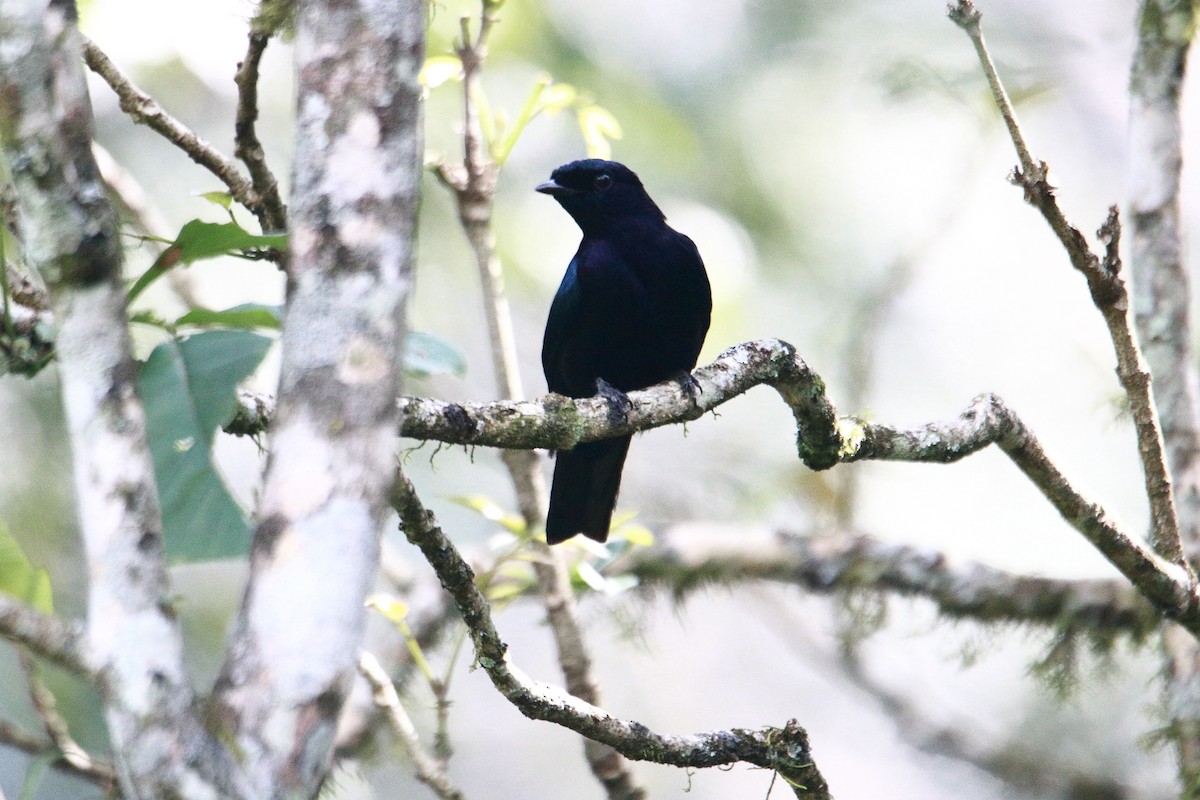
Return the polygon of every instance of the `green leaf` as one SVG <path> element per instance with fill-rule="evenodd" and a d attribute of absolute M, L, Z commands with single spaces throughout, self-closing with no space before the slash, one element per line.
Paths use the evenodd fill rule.
<path fill-rule="evenodd" d="M 610 139 L 619 139 L 623 137 L 623 132 L 619 123 L 609 111 L 597 105 L 585 105 L 577 109 L 578 120 L 585 142 L 589 157 L 607 159 L 611 157 L 611 148 Z"/>
<path fill-rule="evenodd" d="M 137 387 L 146 407 L 148 437 L 159 488 L 168 558 L 178 563 L 242 556 L 248 551 L 251 530 L 245 513 L 230 494 L 212 460 L 212 443 L 217 429 L 234 415 L 237 385 L 255 371 L 273 340 L 245 331 L 209 331 L 160 344 L 141 367 Z"/>
<path fill-rule="evenodd" d="M 12 537 L 3 521 L 0 519 L 0 591 L 13 597 L 46 614 L 53 614 L 52 590 L 48 573 L 44 568 L 35 567 L 28 559 L 17 541 Z"/>
<path fill-rule="evenodd" d="M 440 374 L 453 374 L 461 377 L 466 371 L 467 365 L 465 355 L 453 345 L 441 338 L 432 334 L 415 331 L 406 333 L 404 344 L 404 371 L 411 375 L 423 377 Z"/>
<path fill-rule="evenodd" d="M 461 80 L 463 71 L 461 61 L 457 56 L 449 55 L 441 55 L 427 58 L 419 74 L 419 83 L 427 90 L 431 90 L 451 80 Z"/>
<path fill-rule="evenodd" d="M 136 280 L 129 290 L 127 299 L 130 303 L 155 280 L 177 265 L 187 265 L 196 261 L 224 255 L 239 254 L 243 251 L 258 249 L 285 249 L 287 245 L 287 234 L 262 235 L 250 233 L 235 222 L 211 223 L 192 219 L 182 227 L 174 242 L 165 249 L 147 271 Z"/>
<path fill-rule="evenodd" d="M 525 521 L 519 516 L 508 512 L 489 498 L 483 495 L 475 495 L 473 496 L 453 496 L 447 499 L 474 511 L 490 521 L 496 522 L 508 531 L 516 536 L 522 536 L 526 534 Z"/>
<path fill-rule="evenodd" d="M 394 624 L 398 625 L 405 620 L 409 610 L 409 606 L 394 596 L 386 593 L 376 593 L 369 596 L 365 602 L 365 606 L 377 611 Z"/>
<path fill-rule="evenodd" d="M 179 249 L 179 261 L 184 264 L 189 264 L 195 261 L 252 249 L 287 248 L 287 234 L 271 234 L 267 235 L 253 234 L 234 222 L 220 223 L 211 223 L 198 220 L 191 220 L 183 226 L 173 245 Z"/>
<path fill-rule="evenodd" d="M 614 531 L 614 535 L 627 541 L 634 546 L 645 547 L 652 546 L 655 541 L 654 534 L 648 529 L 640 525 L 628 524 L 619 527 Z"/>
<path fill-rule="evenodd" d="M 556 83 L 549 86 L 541 96 L 540 101 L 540 110 L 550 115 L 556 114 L 575 103 L 579 97 L 579 92 L 573 85 L 561 83 Z"/>
<path fill-rule="evenodd" d="M 210 192 L 199 193 L 199 197 L 222 208 L 227 211 L 231 210 L 233 198 L 229 192 L 219 191 L 210 191 Z"/>
<path fill-rule="evenodd" d="M 193 309 L 176 320 L 175 326 L 219 327 L 245 329 L 264 328 L 278 330 L 282 325 L 282 307 L 257 304 L 243 304 L 224 310 L 217 310 L 201 308 Z"/>

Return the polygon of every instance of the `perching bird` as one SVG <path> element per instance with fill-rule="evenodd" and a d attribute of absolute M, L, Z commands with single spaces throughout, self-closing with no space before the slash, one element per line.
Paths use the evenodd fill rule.
<path fill-rule="evenodd" d="M 711 290 L 703 262 L 692 240 L 668 226 L 663 213 L 646 193 L 638 177 L 626 167 L 613 161 L 586 159 L 560 166 L 536 190 L 553 196 L 579 225 L 584 236 L 550 307 L 543 343 L 542 362 L 549 390 L 576 399 L 600 394 L 620 402 L 624 393 L 676 377 L 689 380 L 710 324 Z M 546 526 L 547 541 L 553 545 L 580 533 L 599 542 L 606 541 L 631 435 L 583 444 L 557 454 Z"/>

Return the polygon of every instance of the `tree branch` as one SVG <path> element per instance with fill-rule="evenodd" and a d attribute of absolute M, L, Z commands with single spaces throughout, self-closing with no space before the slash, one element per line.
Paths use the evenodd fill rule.
<path fill-rule="evenodd" d="M 117 778 L 116 773 L 110 765 L 93 760 L 70 759 L 61 754 L 52 765 L 66 772 L 96 784 L 106 792 L 111 793 L 116 790 Z M 56 751 L 55 743 L 47 737 L 28 733 L 7 722 L 0 721 L 0 745 L 7 745 L 34 757 Z"/>
<path fill-rule="evenodd" d="M 1153 376 L 1154 399 L 1160 412 L 1185 555 L 1193 565 L 1200 557 L 1200 412 L 1198 405 L 1197 371 L 1192 348 L 1191 292 L 1185 259 L 1180 200 L 1182 145 L 1180 98 L 1195 21 L 1195 4 L 1144 0 L 1137 19 L 1137 44 L 1131 69 L 1129 131 L 1129 168 L 1132 241 L 1130 250 L 1138 334 Z M 1200 794 L 1200 643 L 1176 628 L 1164 632 L 1166 703 L 1185 796 Z"/>
<path fill-rule="evenodd" d="M 792 345 L 772 338 L 743 343 L 725 350 L 712 364 L 696 369 L 692 376 L 696 385 L 695 392 L 675 381 L 628 393 L 632 403 L 626 413 L 614 415 L 611 404 L 602 398 L 575 400 L 552 393 L 535 400 L 463 404 L 434 399 L 405 397 L 398 401 L 401 413 L 400 434 L 411 438 L 457 444 L 507 448 L 569 450 L 578 444 L 694 420 L 759 384 L 773 387 L 792 410 L 798 424 L 797 444 L 801 459 L 812 469 L 826 469 L 845 459 L 844 444 L 836 418 L 836 411 L 826 396 L 822 379 L 802 360 Z"/>
<path fill-rule="evenodd" d="M 1161 613 L 1125 581 L 1102 579 L 1074 580 L 1027 576 L 1001 570 L 975 561 L 956 559 L 934 549 L 878 540 L 865 534 L 843 531 L 810 535 L 779 533 L 753 537 L 740 530 L 736 535 L 705 536 L 660 536 L 653 547 L 634 549 L 609 567 L 605 574 L 630 574 L 646 585 L 663 585 L 679 596 L 708 583 L 724 584 L 755 580 L 784 583 L 820 593 L 861 589 L 923 598 L 935 603 L 942 615 L 982 622 L 1002 622 L 1125 635 L 1140 641 L 1162 625 Z"/>
<path fill-rule="evenodd" d="M 951 463 L 993 444 L 1001 448 L 1071 525 L 1103 553 L 1147 599 L 1196 634 L 1200 634 L 1200 600 L 1192 577 L 1119 529 L 1102 507 L 1081 496 L 1052 462 L 1018 416 L 994 395 L 981 395 L 955 422 L 931 424 L 908 430 L 848 417 L 838 419 L 821 380 L 787 343 L 776 340 L 757 340 L 734 346 L 692 374 L 698 391 L 688 391 L 674 381 L 629 393 L 631 405 L 625 414 L 614 418 L 610 404 L 600 398 L 573 400 L 552 393 L 536 400 L 464 404 L 429 398 L 400 397 L 400 435 L 452 444 L 520 449 L 569 449 L 578 444 L 696 419 L 758 385 L 771 385 L 790 407 L 797 422 L 797 445 L 800 459 L 812 469 L 826 469 L 838 463 L 869 460 Z M 269 419 L 269 407 L 262 416 L 253 417 L 254 425 Z"/>
<path fill-rule="evenodd" d="M 1118 250 L 1120 229 L 1116 206 L 1112 207 L 1097 235 L 1105 245 L 1104 257 L 1093 254 L 1083 234 L 1068 222 L 1058 205 L 1053 188 L 1048 182 L 1048 166 L 1043 162 L 1034 160 L 1024 139 L 1010 101 L 1002 85 L 983 38 L 980 21 L 982 15 L 969 0 L 960 0 L 949 8 L 949 16 L 971 39 L 1017 152 L 1020 164 L 1012 174 L 1012 181 L 1023 188 L 1026 201 L 1039 210 L 1067 252 L 1074 267 L 1084 275 L 1093 301 L 1107 324 L 1116 355 L 1118 378 L 1128 398 L 1134 422 L 1152 521 L 1152 538 L 1156 552 L 1188 572 L 1192 571 L 1184 556 L 1158 416 L 1150 386 L 1150 374 L 1143 362 L 1130 319 L 1128 293 L 1120 273 L 1121 263 Z M 1195 574 L 1188 576 L 1194 584 Z"/>
<path fill-rule="evenodd" d="M 149 95 L 136 86 L 108 57 L 99 47 L 82 36 L 83 54 L 87 65 L 109 85 L 117 95 L 121 109 L 136 123 L 148 126 L 180 149 L 190 158 L 218 178 L 229 190 L 234 199 L 260 218 L 263 212 L 263 200 L 252 184 L 239 170 L 237 165 L 167 112 Z"/>
<path fill-rule="evenodd" d="M 87 660 L 79 629 L 57 618 L 43 614 L 35 610 L 6 594 L 0 593 L 0 636 L 26 648 L 31 652 L 83 678 L 95 681 L 99 678 Z"/>
<path fill-rule="evenodd" d="M 265 153 L 257 135 L 259 64 L 271 37 L 253 27 L 248 36 L 247 52 L 236 72 L 235 80 L 238 90 L 238 102 L 235 123 L 235 155 L 246 164 L 256 196 L 261 199 L 260 208 L 256 213 L 264 231 L 284 231 L 287 226 L 287 212 L 279 192 L 278 182 L 266 162 Z"/>
<path fill-rule="evenodd" d="M 38 665 L 25 647 L 18 647 L 17 652 L 20 665 L 25 675 L 30 701 L 42 722 L 44 729 L 50 740 L 50 747 L 59 753 L 60 761 L 77 774 L 88 777 L 101 784 L 108 790 L 114 789 L 116 782 L 116 776 L 111 766 L 98 762 L 76 742 L 71 735 L 66 721 L 57 710 L 57 700 L 41 677 Z"/>
<path fill-rule="evenodd" d="M 438 797 L 444 800 L 464 800 L 464 794 L 451 783 L 437 760 L 424 749 L 420 742 L 416 729 L 403 707 L 392 681 L 374 656 L 365 652 L 359 657 L 359 671 L 372 686 L 375 703 L 387 716 L 393 730 L 410 759 L 415 763 L 417 778 L 431 788 Z"/>
<path fill-rule="evenodd" d="M 1102 507 L 1084 498 L 1062 475 L 1018 416 L 994 395 L 981 395 L 956 421 L 903 429 L 853 418 L 837 419 L 821 380 L 785 342 L 760 340 L 732 347 L 711 364 L 693 373 L 699 390 L 690 393 L 674 382 L 630 393 L 631 409 L 617 420 L 606 402 L 596 398 L 574 401 L 553 394 L 536 401 L 464 405 L 426 399 L 402 398 L 402 435 L 451 443 L 504 447 L 568 449 L 576 444 L 678 422 L 691 420 L 759 384 L 772 385 L 790 407 L 796 421 L 799 458 L 812 469 L 824 469 L 841 462 L 880 460 L 951 463 L 992 444 L 998 445 L 1066 519 L 1114 564 L 1148 599 L 1195 634 L 1200 634 L 1200 599 L 1191 575 L 1119 529 Z"/>
<path fill-rule="evenodd" d="M 458 608 L 471 633 L 477 660 L 498 690 L 528 718 L 554 722 L 609 746 L 627 758 L 682 767 L 708 767 L 745 762 L 776 771 L 790 784 L 798 798 L 829 798 L 828 787 L 812 760 L 806 732 L 792 719 L 782 729 L 768 728 L 756 731 L 734 729 L 684 736 L 663 735 L 652 732 L 640 723 L 622 720 L 555 687 L 533 681 L 510 662 L 506 647 L 494 625 L 488 603 L 475 584 L 474 573 L 439 527 L 432 514 L 424 508 L 407 478 L 397 469 L 393 501 L 400 516 L 402 529 L 410 542 L 419 547 Z"/>

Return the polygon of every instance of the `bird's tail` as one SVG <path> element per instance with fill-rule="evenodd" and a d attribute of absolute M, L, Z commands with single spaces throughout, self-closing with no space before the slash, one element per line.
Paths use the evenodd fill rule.
<path fill-rule="evenodd" d="M 557 452 L 546 525 L 547 543 L 554 544 L 564 541 L 579 533 L 602 543 L 606 541 L 619 489 L 623 466 L 632 436 L 618 438 L 582 444 L 570 451 Z"/>

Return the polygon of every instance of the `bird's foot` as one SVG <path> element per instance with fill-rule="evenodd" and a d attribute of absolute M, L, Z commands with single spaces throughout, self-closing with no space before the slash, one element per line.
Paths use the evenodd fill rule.
<path fill-rule="evenodd" d="M 596 378 L 596 384 L 597 396 L 605 400 L 608 406 L 608 414 L 610 422 L 619 423 L 625 421 L 633 407 L 632 402 L 626 393 L 613 386 L 602 378 Z"/>
<path fill-rule="evenodd" d="M 691 400 L 694 405 L 698 405 L 702 395 L 702 388 L 694 376 L 689 371 L 682 371 L 674 376 L 674 380 L 678 382 L 682 390 Z"/>

